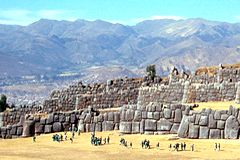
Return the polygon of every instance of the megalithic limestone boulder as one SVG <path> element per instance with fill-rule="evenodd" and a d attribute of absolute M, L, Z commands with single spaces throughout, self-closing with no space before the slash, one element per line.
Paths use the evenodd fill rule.
<path fill-rule="evenodd" d="M 35 134 L 35 130 L 34 121 L 30 121 L 28 120 L 24 122 L 23 128 L 23 132 L 22 137 L 29 137 L 34 135 Z"/>
<path fill-rule="evenodd" d="M 85 131 L 85 127 L 84 122 L 81 118 L 81 120 L 79 120 L 78 127 L 78 131 L 83 132 Z"/>
<path fill-rule="evenodd" d="M 226 120 L 224 133 L 225 139 L 237 139 L 239 136 L 239 124 L 236 118 L 237 117 L 230 115 L 232 116 L 229 116 L 227 120 Z"/>
<path fill-rule="evenodd" d="M 119 129 L 120 127 L 120 132 L 123 133 L 131 133 L 132 131 L 132 123 L 130 122 L 120 122 L 120 126 Z"/>
<path fill-rule="evenodd" d="M 178 131 L 178 136 L 182 138 L 184 138 L 188 137 L 189 127 L 190 121 L 189 116 L 184 115 L 180 124 Z"/>

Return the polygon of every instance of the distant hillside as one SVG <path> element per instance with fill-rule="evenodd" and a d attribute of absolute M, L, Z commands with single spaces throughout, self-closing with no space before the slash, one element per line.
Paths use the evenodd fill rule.
<path fill-rule="evenodd" d="M 26 26 L 0 25 L 0 75 L 22 76 L 22 75 L 51 73 L 76 70 L 80 72 L 94 66 L 102 67 L 117 66 L 128 69 L 129 72 L 133 71 L 140 74 L 148 64 L 156 64 L 159 73 L 167 73 L 173 65 L 183 70 L 194 70 L 200 66 L 205 66 L 239 62 L 240 56 L 240 24 L 233 24 L 229 23 L 208 21 L 203 19 L 171 20 L 150 20 L 141 22 L 134 26 L 126 26 L 119 24 L 114 24 L 99 20 L 93 21 L 77 20 L 73 22 L 41 19 L 33 24 Z M 94 70 L 95 73 L 101 70 Z M 132 77 L 135 74 L 131 73 Z"/>

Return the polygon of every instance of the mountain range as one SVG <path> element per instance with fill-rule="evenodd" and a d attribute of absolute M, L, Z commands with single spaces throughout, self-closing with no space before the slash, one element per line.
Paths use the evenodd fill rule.
<path fill-rule="evenodd" d="M 240 23 L 231 23 L 211 21 L 197 18 L 196 19 L 174 20 L 167 19 L 157 20 L 147 20 L 139 23 L 133 26 L 129 26 L 120 24 L 115 24 L 101 20 L 89 21 L 84 20 L 68 21 L 62 21 L 42 19 L 27 26 L 9 25 L 0 25 L 0 76 L 19 76 L 37 74 L 42 74 L 67 72 L 80 72 L 92 67 L 105 68 L 120 67 L 124 73 L 132 73 L 132 75 L 143 74 L 146 66 L 150 64 L 155 64 L 159 74 L 167 74 L 173 65 L 181 70 L 192 71 L 201 66 L 205 66 L 232 63 L 238 63 L 240 58 Z M 120 74 L 119 68 L 117 71 Z"/>

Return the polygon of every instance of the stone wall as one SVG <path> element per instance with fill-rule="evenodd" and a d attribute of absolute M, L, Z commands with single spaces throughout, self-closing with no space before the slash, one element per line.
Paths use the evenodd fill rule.
<path fill-rule="evenodd" d="M 108 80 L 107 83 L 96 84 L 88 85 L 84 85 L 80 82 L 74 85 L 68 86 L 70 87 L 61 91 L 53 91 L 49 99 L 45 101 L 43 106 L 43 110 L 49 112 L 63 111 L 67 111 L 77 109 L 83 109 L 91 106 L 97 109 L 109 108 L 122 106 L 124 104 L 133 103 L 137 103 L 138 91 L 139 87 L 145 82 L 148 82 L 149 80 L 142 78 L 134 78 L 130 79 L 124 78 L 125 79 Z"/>
<path fill-rule="evenodd" d="M 160 83 L 145 87 L 139 87 L 138 105 L 146 105 L 151 102 L 163 103 L 167 104 L 176 103 L 176 104 L 181 103 L 193 103 L 197 102 L 220 101 L 236 101 L 236 103 L 240 103 L 240 68 L 225 68 L 219 67 L 210 72 L 209 69 L 203 69 L 199 71 L 197 70 L 194 75 L 188 75 L 185 73 L 179 74 L 176 68 L 173 69 L 168 78 Z"/>
<path fill-rule="evenodd" d="M 146 106 L 132 105 L 125 105 L 121 108 L 120 117 L 121 122 L 120 123 L 120 132 L 123 133 L 131 133 L 152 134 L 162 134 L 177 133 L 180 123 L 182 119 L 182 116 L 188 114 L 190 110 L 190 106 L 181 105 L 181 104 L 164 105 L 160 103 L 151 103 Z"/>
<path fill-rule="evenodd" d="M 124 133 L 144 133 L 148 134 L 169 133 L 176 133 L 182 117 L 184 122 L 189 122 L 189 118 L 188 113 L 191 109 L 182 104 L 187 102 L 192 103 L 196 102 L 219 101 L 226 101 L 235 100 L 235 102 L 240 103 L 240 70 L 239 66 L 224 66 L 220 65 L 219 67 L 207 67 L 198 69 L 193 76 L 185 73 L 180 74 L 176 68 L 173 69 L 168 77 L 161 78 L 156 76 L 154 80 L 147 79 L 147 77 L 139 78 L 109 80 L 105 83 L 84 85 L 80 82 L 70 86 L 62 91 L 53 91 L 49 98 L 41 106 L 31 106 L 18 108 L 0 115 L 0 124 L 2 137 L 11 137 L 25 135 L 25 131 L 31 135 L 37 133 L 45 133 L 54 132 L 58 130 L 53 128 L 59 128 L 64 131 L 70 126 L 75 125 L 82 131 L 90 131 L 94 128 L 99 131 L 112 130 L 116 130 L 120 128 L 120 131 Z M 91 120 L 89 120 L 90 113 L 83 111 L 90 106 L 95 109 L 117 108 L 122 106 L 121 113 L 117 112 L 102 113 Z M 220 131 L 220 137 L 227 138 L 224 133 L 225 128 L 210 128 L 208 137 L 212 138 L 213 132 L 218 134 Z M 192 122 L 188 125 L 183 125 L 183 128 L 187 128 L 183 133 L 187 134 L 190 129 L 195 131 L 198 124 L 194 122 L 194 127 Z M 199 127 L 199 133 L 208 132 L 207 127 L 201 124 Z M 194 116 L 205 115 L 205 111 L 198 113 L 194 113 Z M 231 115 L 221 110 L 221 115 Z M 36 115 L 48 115 L 48 118 L 41 117 Z M 222 122 L 214 117 L 213 120 L 217 120 L 217 124 Z M 238 117 L 233 114 L 230 118 L 234 121 L 232 116 Z M 52 117 L 54 119 L 49 122 Z"/>
<path fill-rule="evenodd" d="M 82 132 L 89 132 L 94 130 L 94 126 L 96 131 L 103 131 L 118 130 L 119 128 L 120 116 L 119 112 L 111 112 L 101 113 L 97 115 L 88 109 L 77 111 L 61 112 L 51 113 L 45 116 L 39 115 L 32 115 L 26 114 L 25 117 L 22 117 L 19 122 L 14 124 L 5 126 L 0 128 L 0 137 L 3 138 L 29 137 L 30 136 L 49 133 L 64 131 L 71 131 L 74 127 L 78 128 Z"/>
<path fill-rule="evenodd" d="M 189 115 L 184 115 L 179 128 L 178 132 L 178 136 L 183 138 L 187 138 L 214 139 L 238 139 L 239 137 L 240 119 L 239 108 L 235 108 L 231 106 L 230 105 L 229 110 L 220 110 L 202 109 L 204 110 L 198 112 L 196 111 L 191 111 Z"/>

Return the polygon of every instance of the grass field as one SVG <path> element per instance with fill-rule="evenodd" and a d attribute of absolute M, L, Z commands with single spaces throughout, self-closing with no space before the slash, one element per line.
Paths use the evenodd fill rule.
<path fill-rule="evenodd" d="M 217 102 L 208 102 L 194 103 L 199 105 L 200 106 L 194 109 L 195 110 L 202 110 L 204 108 L 210 108 L 214 110 L 228 110 L 230 105 L 231 105 L 237 108 L 240 108 L 240 104 L 237 104 L 233 101 L 226 101 L 224 102 L 221 101 Z"/>
<path fill-rule="evenodd" d="M 101 160 L 142 160 L 146 159 L 150 160 L 155 159 L 235 159 L 240 158 L 240 140 L 212 140 L 186 139 L 170 140 L 168 139 L 176 135 L 125 135 L 121 135 L 116 131 L 112 132 L 99 132 L 95 135 L 105 137 L 110 136 L 110 144 L 99 146 L 92 146 L 90 143 L 90 133 L 83 133 L 79 136 L 76 136 L 72 144 L 68 141 L 59 142 L 52 142 L 52 134 L 49 134 L 38 136 L 35 143 L 32 142 L 32 138 L 24 138 L 0 140 L 0 160 L 67 160 L 73 159 L 90 160 L 94 159 Z M 187 146 L 187 151 L 169 151 L 168 147 L 170 143 L 174 144 L 178 142 L 186 142 Z M 133 142 L 133 149 L 119 145 L 119 141 L 123 137 L 129 142 Z M 150 139 L 151 149 L 141 149 L 141 141 L 145 139 Z M 214 151 L 214 142 L 221 143 L 221 151 Z M 195 144 L 195 152 L 190 151 L 190 144 Z M 157 142 L 160 142 L 160 149 L 155 148 Z"/>

